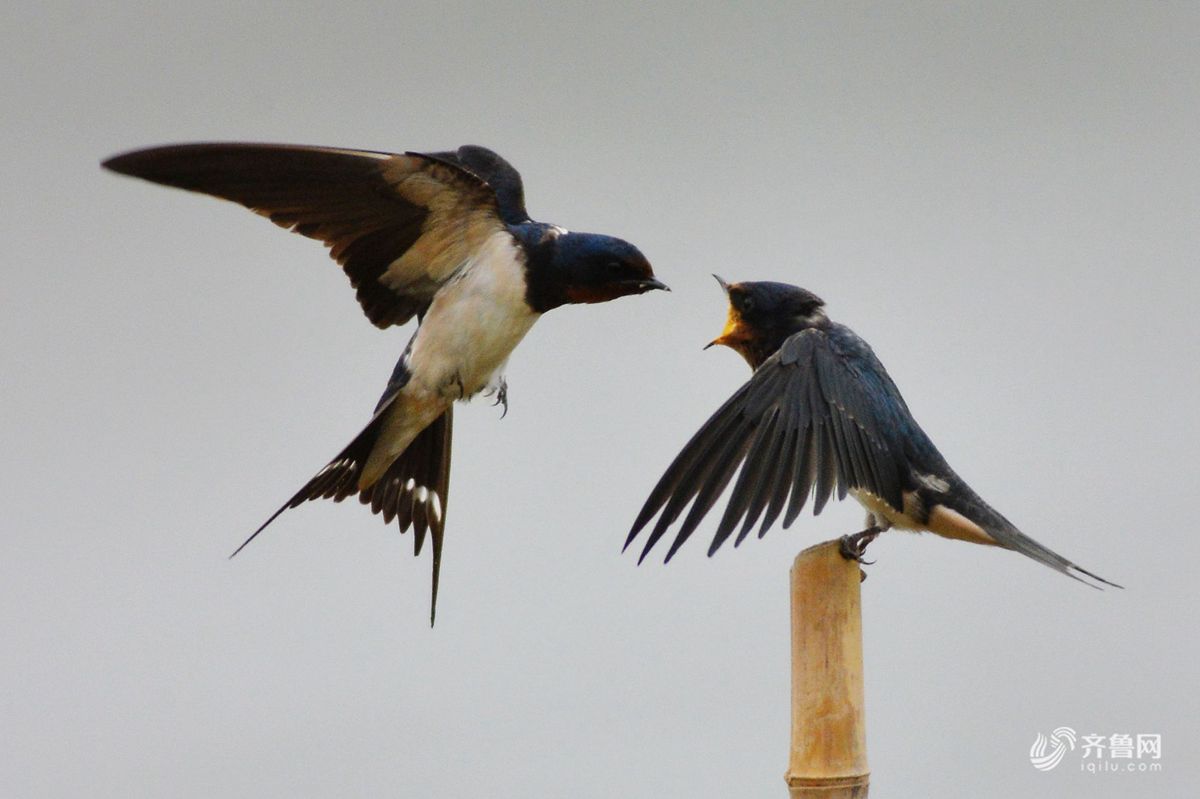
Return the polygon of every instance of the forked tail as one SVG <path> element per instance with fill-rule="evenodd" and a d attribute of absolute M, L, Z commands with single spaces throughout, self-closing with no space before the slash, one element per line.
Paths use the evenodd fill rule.
<path fill-rule="evenodd" d="M 414 554 L 419 555 L 428 532 L 432 540 L 433 553 L 431 599 L 431 627 L 435 620 L 445 517 L 447 508 L 453 419 L 451 408 L 422 431 L 376 482 L 361 490 L 357 489 L 359 474 L 379 436 L 390 401 L 385 401 L 377 410 L 370 423 L 334 458 L 243 542 L 229 557 L 234 557 L 282 513 L 307 501 L 325 498 L 339 502 L 355 494 L 388 524 L 395 518 L 402 533 L 412 527 L 414 531 Z"/>
<path fill-rule="evenodd" d="M 1108 586 L 1119 588 L 1124 587 L 1092 573 L 1046 547 L 1023 533 L 997 512 L 992 511 L 983 529 L 1002 547 L 1020 553 L 1094 588 L 1101 588 L 1084 579 L 1081 575 Z"/>

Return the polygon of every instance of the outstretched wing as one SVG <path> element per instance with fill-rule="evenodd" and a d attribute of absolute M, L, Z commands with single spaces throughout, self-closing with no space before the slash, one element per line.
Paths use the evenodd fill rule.
<path fill-rule="evenodd" d="M 349 277 L 366 316 L 380 328 L 404 323 L 427 308 L 437 290 L 465 263 L 482 242 L 505 225 L 496 193 L 481 172 L 490 168 L 504 187 L 508 204 L 503 215 L 511 215 L 514 186 L 517 206 L 522 212 L 520 175 L 498 156 L 478 146 L 440 155 L 394 154 L 333 148 L 266 144 L 216 143 L 174 145 L 135 151 L 108 159 L 103 165 L 116 172 L 237 202 L 300 234 L 323 241 Z"/>
<path fill-rule="evenodd" d="M 708 554 L 712 555 L 740 523 L 737 546 L 761 517 L 760 538 L 782 513 L 784 527 L 790 526 L 812 495 L 814 514 L 819 513 L 835 490 L 842 499 L 850 489 L 863 489 L 900 508 L 907 463 L 898 431 L 904 428 L 898 410 L 905 408 L 893 384 L 864 343 L 857 339 L 834 343 L 823 330 L 807 329 L 792 335 L 694 435 L 664 474 L 643 507 L 626 541 L 626 548 L 653 517 L 661 512 L 640 556 L 641 561 L 691 502 L 691 507 L 665 558 L 669 560 L 705 517 L 741 465 L 740 472 Z"/>

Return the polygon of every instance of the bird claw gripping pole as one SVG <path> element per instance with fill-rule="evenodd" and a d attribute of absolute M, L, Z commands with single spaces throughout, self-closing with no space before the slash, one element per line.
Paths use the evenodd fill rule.
<path fill-rule="evenodd" d="M 865 561 L 864 557 L 867 546 L 874 541 L 879 534 L 883 532 L 883 528 L 876 526 L 872 526 L 856 534 L 842 536 L 839 540 L 839 550 L 841 555 L 848 560 L 851 560 L 863 565 L 872 565 L 875 561 Z"/>

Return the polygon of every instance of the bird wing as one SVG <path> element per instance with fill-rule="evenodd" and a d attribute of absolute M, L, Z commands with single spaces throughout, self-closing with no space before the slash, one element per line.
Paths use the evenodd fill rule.
<path fill-rule="evenodd" d="M 530 221 L 524 205 L 523 183 L 520 175 L 514 167 L 496 153 L 486 148 L 475 145 L 465 145 L 452 152 L 441 152 L 426 154 L 430 158 L 446 162 L 470 172 L 489 185 L 495 193 L 500 216 L 505 223 L 515 225 Z"/>
<path fill-rule="evenodd" d="M 310 146 L 230 143 L 169 145 L 131 152 L 106 160 L 103 166 L 120 173 L 237 202 L 295 232 L 324 242 L 350 279 L 363 310 L 372 323 L 382 328 L 403 323 L 426 310 L 438 289 L 451 278 L 489 236 L 504 228 L 503 215 L 517 215 L 513 202 L 523 215 L 520 175 L 497 155 L 479 147 L 434 155 L 386 153 Z M 505 189 L 506 207 L 502 212 L 496 192 L 479 173 L 489 171 Z"/>
<path fill-rule="evenodd" d="M 665 558 L 669 560 L 715 503 L 741 465 L 741 469 L 708 553 L 713 554 L 741 521 L 737 546 L 761 516 L 760 537 L 783 512 L 785 528 L 794 521 L 812 494 L 814 515 L 819 513 L 835 490 L 842 499 L 850 489 L 863 489 L 900 508 L 907 461 L 897 430 L 903 430 L 904 405 L 886 372 L 862 342 L 856 338 L 849 349 L 834 341 L 823 330 L 807 329 L 792 335 L 700 428 L 667 469 L 642 508 L 627 539 L 626 548 L 653 517 L 661 512 L 640 556 L 642 560 L 691 501 L 691 508 Z"/>

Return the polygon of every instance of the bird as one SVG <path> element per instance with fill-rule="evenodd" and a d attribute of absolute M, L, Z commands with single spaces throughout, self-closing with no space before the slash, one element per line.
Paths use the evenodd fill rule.
<path fill-rule="evenodd" d="M 691 503 L 665 557 L 668 562 L 712 509 L 740 466 L 738 476 L 708 551 L 710 557 L 737 529 L 736 547 L 757 524 L 760 539 L 782 514 L 784 529 L 793 524 L 811 495 L 813 515 L 819 514 L 836 491 L 839 500 L 851 495 L 867 509 L 865 530 L 841 538 L 842 555 L 861 562 L 867 545 L 888 528 L 932 532 L 943 537 L 1014 550 L 1097 589 L 1096 582 L 1120 588 L 1033 540 L 984 501 L 950 466 L 914 418 L 891 377 L 867 343 L 846 326 L 830 320 L 819 297 L 806 289 L 780 282 L 750 281 L 730 284 L 714 274 L 728 298 L 727 322 L 720 335 L 706 346 L 723 345 L 742 355 L 754 373 L 699 429 L 665 471 L 639 513 L 625 542 L 626 550 L 657 514 L 638 561 L 642 561 Z"/>
<path fill-rule="evenodd" d="M 101 162 L 114 172 L 239 203 L 284 228 L 323 242 L 343 269 L 368 320 L 379 328 L 403 325 L 415 317 L 419 321 L 364 429 L 232 553 L 233 558 L 284 511 L 320 497 L 340 502 L 354 494 L 387 524 L 396 519 L 401 532 L 414 529 L 414 554 L 419 556 L 427 533 L 432 540 L 431 626 L 435 621 L 450 472 L 454 401 L 484 394 L 509 407 L 503 371 L 510 354 L 542 314 L 567 304 L 598 303 L 669 287 L 657 279 L 647 258 L 632 244 L 612 236 L 577 232 L 529 219 L 521 176 L 505 159 L 487 148 L 469 144 L 452 151 L 395 153 L 304 145 L 219 142 L 167 145 L 127 152 Z"/>

